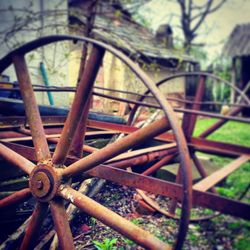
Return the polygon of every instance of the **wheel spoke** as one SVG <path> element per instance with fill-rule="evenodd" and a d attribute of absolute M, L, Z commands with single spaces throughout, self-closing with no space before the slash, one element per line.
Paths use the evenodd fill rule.
<path fill-rule="evenodd" d="M 82 158 L 83 147 L 84 143 L 85 135 L 87 127 L 87 119 L 90 107 L 91 101 L 91 96 L 90 96 L 87 101 L 87 103 L 85 107 L 77 128 L 76 133 L 75 131 L 74 139 L 73 139 L 69 155 L 79 158 Z"/>
<path fill-rule="evenodd" d="M 178 202 L 177 204 L 177 199 L 172 199 L 171 204 L 170 202 L 169 210 L 170 214 L 173 214 L 174 216 L 177 206 Z M 181 184 L 181 179 L 182 179 L 181 175 L 182 175 L 180 166 L 179 166 L 176 177 L 175 182 L 176 183 Z"/>
<path fill-rule="evenodd" d="M 10 206 L 16 206 L 20 203 L 23 202 L 28 199 L 31 195 L 30 189 L 28 188 L 26 188 L 16 192 L 5 198 L 0 200 L 0 210 L 8 208 Z"/>
<path fill-rule="evenodd" d="M 67 216 L 64 205 L 62 199 L 57 197 L 58 198 L 56 198 L 50 202 L 50 207 L 54 223 L 55 230 L 56 230 L 59 242 L 60 249 L 64 250 L 73 249 L 74 249 L 74 244 L 72 235 L 68 221 Z"/>
<path fill-rule="evenodd" d="M 195 114 L 190 114 L 186 113 L 185 115 L 184 113 L 182 128 L 183 126 L 184 133 L 188 141 L 189 141 L 193 133 L 195 126 L 197 118 L 197 115 Z M 200 102 L 201 102 L 205 92 L 205 88 L 206 76 L 200 76 L 200 77 L 194 100 L 195 103 L 192 106 L 192 110 L 200 110 L 201 106 Z"/>
<path fill-rule="evenodd" d="M 113 143 L 108 145 L 102 149 L 94 152 L 88 156 L 72 164 L 68 168 L 64 169 L 62 173 L 64 177 L 74 175 L 83 171 L 87 171 L 96 166 L 103 163 L 112 158 L 124 152 L 129 149 L 146 141 L 151 138 L 163 133 L 169 128 L 169 124 L 167 118 L 163 118 L 143 128 L 139 129 L 133 133 Z"/>
<path fill-rule="evenodd" d="M 22 244 L 20 248 L 21 250 L 32 249 L 33 249 L 34 246 L 37 240 L 41 227 L 41 225 L 47 213 L 48 208 L 48 204 L 46 203 L 42 203 L 38 202 L 33 213 L 31 217 L 31 219 L 27 227 L 24 238 Z"/>
<path fill-rule="evenodd" d="M 198 157 L 197 157 L 195 153 L 194 152 L 192 156 L 193 160 L 194 164 L 195 164 L 196 168 L 197 169 L 199 173 L 202 178 L 206 178 L 208 176 L 205 169 L 202 164 Z M 211 192 L 216 194 L 217 192 L 215 188 L 216 187 L 211 187 Z"/>
<path fill-rule="evenodd" d="M 9 148 L 5 146 L 1 143 L 0 144 L 0 156 L 7 161 L 12 164 L 16 166 L 25 172 L 25 173 L 30 174 L 33 169 L 35 166 L 33 163 L 22 156 Z"/>
<path fill-rule="evenodd" d="M 147 248 L 154 249 L 167 249 L 166 245 L 149 234 L 109 211 L 85 196 L 81 196 L 75 191 L 67 187 L 64 181 L 77 174 L 82 178 L 92 174 L 112 178 L 120 183 L 128 182 L 131 186 L 136 186 L 141 189 L 150 187 L 152 191 L 158 190 L 162 194 L 172 193 L 172 198 L 178 197 L 183 203 L 184 210 L 180 222 L 180 234 L 177 241 L 176 248 L 180 249 L 187 231 L 192 198 L 191 187 L 191 174 L 189 154 L 185 138 L 173 111 L 169 104 L 165 102 L 165 97 L 143 71 L 127 57 L 113 48 L 92 39 L 66 36 L 55 36 L 39 39 L 14 51 L 2 60 L 3 68 L 13 60 L 24 102 L 26 115 L 29 123 L 37 157 L 40 164 L 30 177 L 31 183 L 38 187 L 31 190 L 33 195 L 40 200 L 40 194 L 47 192 L 45 188 L 38 192 L 42 183 L 39 178 L 44 179 L 45 187 L 53 190 L 48 190 L 49 195 L 41 200 L 50 202 L 50 208 L 60 243 L 62 249 L 73 249 L 73 241 L 63 204 L 62 197 L 54 197 L 55 194 L 60 195 L 72 203 L 76 204 L 85 211 L 88 211 L 108 225 Z M 117 57 L 130 68 L 135 75 L 142 81 L 162 109 L 166 117 L 161 120 L 135 132 L 118 141 L 111 144 L 74 163 L 76 157 L 69 158 L 68 168 L 61 168 L 53 171 L 44 160 L 51 159 L 38 108 L 36 104 L 35 98 L 24 57 L 25 53 L 55 41 L 62 41 L 60 40 L 87 41 L 92 44 L 93 48 L 76 93 L 71 110 L 68 115 L 66 122 L 52 159 L 54 167 L 62 167 L 69 153 L 75 152 L 79 153 L 82 148 L 79 134 L 83 135 L 86 124 L 88 102 L 92 94 L 93 85 L 105 51 L 107 50 Z M 151 182 L 152 178 L 142 175 L 133 175 L 132 180 L 126 177 L 130 173 L 113 167 L 110 174 L 102 163 L 108 164 L 108 160 L 116 160 L 114 164 L 120 164 L 120 154 L 150 139 L 154 138 L 161 133 L 164 138 L 171 137 L 167 144 L 168 147 L 171 141 L 176 141 L 175 148 L 169 149 L 166 155 L 174 154 L 177 148 L 180 158 L 183 179 L 182 186 L 173 183 L 176 188 L 175 192 L 167 188 L 170 184 L 161 186 L 161 181 L 153 182 L 157 188 L 152 188 Z M 25 244 L 30 247 L 37 232 L 30 232 L 34 224 L 38 226 L 33 214 L 22 248 L 26 248 Z M 35 160 L 34 154 L 22 153 Z M 41 218 L 41 208 L 36 208 L 36 212 Z M 174 134 L 163 133 L 170 128 Z M 60 177 L 64 184 L 58 189 Z M 91 170 L 83 176 L 81 172 Z M 119 171 L 117 175 L 111 176 L 115 171 Z M 166 153 L 160 152 L 162 156 Z M 40 202 L 37 207 L 41 206 Z"/>
<path fill-rule="evenodd" d="M 177 150 L 176 148 L 176 152 L 173 154 L 168 155 L 164 157 L 152 166 L 150 167 L 141 174 L 145 175 L 149 175 L 155 172 L 164 165 L 168 164 L 171 160 L 175 158 L 177 154 Z"/>
<path fill-rule="evenodd" d="M 103 223 L 117 231 L 126 237 L 134 241 L 140 245 L 148 249 L 170 249 L 169 245 L 166 244 L 147 232 L 128 221 L 107 208 L 94 201 L 88 197 L 80 193 L 69 187 L 65 187 L 60 191 L 60 195 L 67 200 L 71 202 L 79 208 L 85 212 L 98 219 Z"/>
<path fill-rule="evenodd" d="M 84 110 L 88 104 L 88 100 L 92 91 L 93 85 L 95 81 L 99 68 L 101 65 L 104 54 L 104 50 L 100 47 L 94 46 L 90 55 L 86 68 L 80 81 L 75 96 L 71 109 L 69 113 L 66 121 L 59 141 L 56 147 L 55 152 L 53 156 L 53 162 L 59 165 L 64 163 L 66 157 L 73 139 L 76 130 L 82 115 L 84 115 Z"/>
<path fill-rule="evenodd" d="M 13 61 L 15 68 L 16 74 L 18 79 L 20 90 L 24 104 L 26 114 L 31 131 L 32 136 L 35 149 L 36 149 L 36 153 L 38 161 L 46 160 L 50 158 L 50 154 L 42 123 L 42 122 L 36 101 L 35 95 L 32 86 L 25 59 L 23 55 L 13 55 Z"/>
<path fill-rule="evenodd" d="M 211 134 L 217 130 L 226 123 L 229 121 L 225 119 L 221 119 L 219 120 L 212 125 L 210 126 L 197 137 L 201 138 L 205 138 L 209 136 Z M 238 107 L 234 108 L 226 115 L 229 116 L 235 116 L 239 114 L 242 110 L 242 107 L 240 107 L 236 108 Z"/>

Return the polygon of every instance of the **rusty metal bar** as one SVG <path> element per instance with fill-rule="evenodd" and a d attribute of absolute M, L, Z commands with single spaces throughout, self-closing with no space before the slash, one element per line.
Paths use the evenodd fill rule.
<path fill-rule="evenodd" d="M 134 173 L 133 176 L 129 173 L 129 176 L 126 171 L 114 168 L 115 167 L 119 167 L 120 162 L 122 165 L 121 167 L 126 167 L 132 162 L 136 162 L 136 158 L 130 158 L 131 162 L 122 164 L 123 160 L 113 163 L 109 166 L 105 165 L 106 166 L 101 165 L 89 171 L 88 170 L 88 175 L 105 179 L 118 183 L 122 185 L 126 185 L 137 188 L 154 193 L 163 195 L 181 200 L 182 194 L 180 185 L 159 180 L 150 177 L 139 175 Z M 228 214 L 246 219 L 250 219 L 250 215 L 247 211 L 249 212 L 250 206 L 246 204 L 240 203 L 236 201 L 217 196 L 210 196 L 212 194 L 193 190 L 194 195 L 193 200 L 193 205 L 201 206 L 219 211 Z M 164 150 L 162 151 L 149 153 L 145 155 L 138 156 L 139 162 L 138 164 L 152 160 L 156 159 L 164 155 Z M 35 160 L 34 153 L 34 149 L 26 146 L 25 150 L 21 150 L 25 155 L 23 155 L 31 160 Z M 15 146 L 14 149 L 15 151 L 19 152 L 22 145 L 9 144 L 10 147 Z M 72 162 L 76 161 L 76 159 L 70 161 Z M 165 152 L 168 154 L 168 150 Z"/>
<path fill-rule="evenodd" d="M 33 84 L 34 89 L 32 89 L 36 92 L 76 92 L 76 88 L 74 87 L 60 87 L 54 86 L 46 87 L 42 87 L 42 85 L 35 85 Z M 178 98 L 167 97 L 166 100 L 171 101 L 175 101 L 180 103 L 189 104 L 196 104 L 204 106 L 205 105 L 221 105 L 219 106 L 225 105 L 225 104 L 224 102 L 212 101 L 207 101 L 201 102 Z M 94 86 L 94 88 L 103 90 L 129 94 L 132 95 L 140 97 L 150 98 L 154 99 L 154 97 L 152 96 L 140 94 L 134 92 L 118 90 L 116 89 L 104 88 L 96 86 Z M 130 100 L 128 99 L 121 98 L 111 95 L 101 93 L 97 92 L 93 92 L 94 95 L 110 99 L 115 98 L 119 98 L 115 100 L 119 100 L 123 102 L 130 102 Z M 249 105 L 242 104 L 236 103 L 225 103 L 229 106 L 234 107 L 249 108 Z M 14 91 L 19 91 L 20 93 L 20 89 L 16 87 L 12 88 L 0 88 L 1 91 L 9 91 L 7 92 Z M 147 103 L 136 101 L 136 104 L 141 104 L 143 107 L 143 104 L 147 104 Z M 41 88 L 38 88 L 34 86 L 41 86 Z"/>
<path fill-rule="evenodd" d="M 91 153 L 99 149 L 86 145 L 83 145 L 82 149 L 84 152 Z M 57 143 L 59 140 L 59 138 L 48 138 L 47 136 L 47 140 L 50 142 Z"/>
<path fill-rule="evenodd" d="M 169 206 L 169 213 L 172 215 L 174 215 L 178 204 L 178 199 L 173 198 Z M 182 179 L 181 166 L 179 166 L 178 170 L 176 175 L 175 182 L 176 183 L 181 185 L 182 183 L 181 184 Z"/>
<path fill-rule="evenodd" d="M 3 210 L 8 208 L 13 205 L 16 206 L 31 197 L 31 193 L 29 188 L 26 188 L 16 192 L 5 198 L 0 200 L 0 210 Z"/>
<path fill-rule="evenodd" d="M 5 146 L 1 143 L 0 144 L 0 156 L 7 161 L 12 164 L 16 166 L 25 172 L 25 173 L 30 174 L 33 169 L 34 169 L 35 165 L 31 162 L 19 154 L 9 148 Z"/>
<path fill-rule="evenodd" d="M 226 120 L 220 120 L 218 121 L 214 124 L 208 128 L 197 137 L 201 138 L 205 138 L 211 134 L 218 129 L 228 121 Z M 241 112 L 242 111 L 242 107 L 238 107 L 240 108 L 236 108 L 231 111 L 230 111 L 228 115 L 233 116 L 234 116 Z"/>
<path fill-rule="evenodd" d="M 140 129 L 129 135 L 113 143 L 106 146 L 98 151 L 94 152 L 88 156 L 80 160 L 63 170 L 63 176 L 66 177 L 72 176 L 88 170 L 122 153 L 131 148 L 144 142 L 149 139 L 154 137 L 159 134 L 163 133 L 165 131 L 169 128 L 169 124 L 166 118 L 162 118 L 162 119 L 155 122 L 145 127 Z"/>
<path fill-rule="evenodd" d="M 170 155 L 167 155 L 161 159 L 156 163 L 154 165 L 150 167 L 141 174 L 145 175 L 149 175 L 153 173 L 163 166 L 164 164 L 168 164 L 170 161 L 176 157 L 177 149 L 176 152 Z"/>
<path fill-rule="evenodd" d="M 192 187 L 196 190 L 202 191 L 206 191 L 217 184 L 217 183 L 221 181 L 234 171 L 239 168 L 239 167 L 250 159 L 250 155 L 243 155 L 238 158 L 224 167 L 215 172 L 199 182 Z"/>
<path fill-rule="evenodd" d="M 224 143 L 205 139 L 196 138 L 192 138 L 190 143 L 188 143 L 189 147 L 202 152 L 213 154 L 218 154 L 223 156 L 236 157 L 242 154 L 250 154 L 250 148 L 238 145 L 236 145 L 228 143 Z M 119 125 L 112 124 L 112 129 L 113 127 L 114 131 L 119 131 L 127 133 L 132 133 L 132 131 L 136 131 L 136 128 L 133 128 L 133 126 L 130 130 L 128 125 L 124 130 L 124 125 L 121 126 Z M 155 139 L 156 139 L 169 142 L 170 141 L 174 141 L 174 138 L 172 134 L 166 133 L 155 137 Z M 53 142 L 57 142 L 58 138 L 50 138 L 49 140 Z M 18 152 L 22 155 L 25 153 L 19 150 Z M 6 140 L 2 140 L 3 144 L 7 145 L 4 141 Z M 14 149 L 14 145 L 12 145 L 11 148 Z M 105 126 L 107 125 L 104 125 L 104 129 L 106 129 Z M 98 121 L 99 126 L 101 126 Z"/>
<path fill-rule="evenodd" d="M 31 141 L 32 139 L 32 137 L 30 136 L 20 136 L 16 137 L 7 139 L 0 139 L 0 142 L 15 142 L 13 143 L 20 142 Z M 46 138 L 49 142 L 50 140 L 52 143 L 55 138 L 58 142 L 60 135 L 61 134 L 54 134 L 50 135 L 46 135 Z M 24 133 L 20 133 L 19 135 L 24 135 Z"/>
<path fill-rule="evenodd" d="M 19 82 L 20 89 L 24 104 L 25 108 L 25 112 L 31 129 L 33 141 L 35 147 L 38 160 L 41 161 L 50 158 L 50 154 L 44 131 L 42 122 L 36 101 L 35 95 L 33 90 L 31 81 L 29 75 L 28 70 L 24 56 L 15 54 L 12 58 L 13 58 L 13 62 L 15 67 L 16 74 Z"/>
<path fill-rule="evenodd" d="M 53 157 L 53 162 L 56 164 L 63 164 L 68 152 L 76 130 L 80 120 L 85 106 L 87 105 L 87 100 L 86 98 L 92 90 L 93 85 L 94 83 L 105 52 L 101 47 L 93 46 L 91 54 L 82 77 L 79 83 L 78 89 L 75 96 L 72 106 L 64 126 L 60 140 L 57 145 Z"/>
<path fill-rule="evenodd" d="M 202 164 L 194 152 L 192 155 L 192 157 L 193 161 L 197 169 L 200 174 L 200 175 L 203 179 L 207 177 L 208 176 L 205 169 Z M 210 189 L 212 193 L 217 193 L 216 189 L 213 187 L 210 188 Z M 206 191 L 208 190 L 203 190 Z"/>
<path fill-rule="evenodd" d="M 177 150 L 177 148 L 173 148 L 171 149 L 163 150 L 152 152 L 145 153 L 141 155 L 136 156 L 128 159 L 123 159 L 125 160 L 120 159 L 119 161 L 114 162 L 110 162 L 109 165 L 117 168 L 121 168 L 124 169 L 130 166 L 130 167 L 134 167 L 138 165 L 148 163 L 156 160 L 160 160 L 162 157 L 170 155 L 175 154 Z"/>
<path fill-rule="evenodd" d="M 229 115 L 225 115 L 217 114 L 212 112 L 208 112 L 204 111 L 196 110 L 181 108 L 173 108 L 174 111 L 177 112 L 189 114 L 199 115 L 207 117 L 216 118 L 225 120 L 229 120 L 242 122 L 249 123 L 250 121 L 250 119 L 241 117 L 237 117 Z M 105 94 L 93 92 L 93 94 L 98 96 L 110 99 L 133 104 L 140 106 L 149 107 L 158 109 L 162 109 L 161 108 L 159 105 L 151 103 L 142 102 L 131 100 L 126 99 L 124 98 L 106 95 Z M 130 121 L 129 119 L 128 125 L 129 124 L 131 124 Z"/>
<path fill-rule="evenodd" d="M 129 172 L 125 170 L 114 168 L 110 166 L 106 165 L 100 165 L 89 171 L 88 170 L 88 174 L 94 177 L 97 177 L 112 181 L 120 184 L 140 189 L 157 194 L 177 199 L 181 202 L 183 195 L 182 190 L 182 186 L 176 183 L 172 183 L 147 176 Z M 199 206 L 215 210 L 220 212 L 239 217 L 245 219 L 250 219 L 250 212 L 249 214 L 250 205 L 245 203 L 240 202 L 214 194 L 197 190 L 193 190 L 193 206 Z"/>
<path fill-rule="evenodd" d="M 71 146 L 71 148 L 69 154 L 76 157 L 81 158 L 82 158 L 82 156 L 84 141 L 87 128 L 87 120 L 91 102 L 91 92 L 93 91 L 90 91 L 89 95 L 84 97 L 87 99 L 87 103 L 84 108 L 82 115 L 76 130 L 75 133 Z"/>
<path fill-rule="evenodd" d="M 26 159 L 37 162 L 38 160 L 37 158 L 35 149 L 32 147 L 22 145 L 9 142 L 2 142 L 2 144 L 3 144 L 7 147 L 21 155 L 21 156 L 26 158 L 25 161 Z M 35 167 L 35 165 L 31 165 L 34 167 Z M 28 171 L 31 172 L 31 170 Z"/>
<path fill-rule="evenodd" d="M 15 131 L 9 130 L 8 131 L 4 130 L 5 131 L 0 131 L 0 140 L 12 140 L 14 138 L 18 138 L 23 137 L 23 134 Z"/>
<path fill-rule="evenodd" d="M 120 168 L 124 168 L 130 165 L 134 166 L 155 160 L 159 159 L 164 156 L 167 155 L 175 153 L 177 149 L 176 147 L 170 148 L 172 147 L 162 145 L 164 146 L 158 147 L 160 146 L 152 147 L 148 148 L 144 150 L 137 150 L 130 152 L 125 153 L 118 159 L 112 159 L 108 161 L 109 165 L 114 166 Z M 6 142 L 4 142 L 5 145 L 19 153 L 28 159 L 32 161 L 37 161 L 34 148 L 32 147 Z M 67 157 L 66 163 L 70 164 L 80 159 L 71 157 Z"/>
<path fill-rule="evenodd" d="M 56 230 L 59 242 L 60 249 L 64 250 L 75 249 L 72 235 L 67 217 L 67 216 L 63 202 L 63 201 L 59 196 L 51 201 L 50 202 L 50 208 L 53 219 L 55 230 Z"/>
<path fill-rule="evenodd" d="M 197 115 L 193 114 L 189 114 L 185 113 L 183 119 L 182 128 L 183 126 L 184 133 L 186 137 L 187 141 L 189 141 L 193 133 L 195 126 L 197 118 Z M 196 102 L 200 102 L 202 100 L 205 90 L 205 88 L 206 76 L 200 76 L 200 78 L 196 92 L 194 101 Z M 199 104 L 193 104 L 192 109 L 193 110 L 200 110 L 201 105 Z"/>
<path fill-rule="evenodd" d="M 132 240 L 141 246 L 145 247 L 147 249 L 160 249 L 164 250 L 171 249 L 171 247 L 160 240 L 148 232 L 147 232 L 110 210 L 91 199 L 84 195 L 76 191 L 68 186 L 66 186 L 59 191 L 60 196 L 69 201 L 85 212 L 96 218 L 106 225 L 112 228 L 126 237 Z"/>
<path fill-rule="evenodd" d="M 28 126 L 26 117 L 22 116 L 3 116 L 5 117 L 0 117 L 0 128 L 17 128 L 21 126 L 27 125 Z M 66 119 L 66 117 L 64 116 L 42 116 L 41 118 L 44 126 L 49 125 L 63 125 Z"/>
<path fill-rule="evenodd" d="M 243 154 L 250 154 L 250 148 L 244 146 L 231 144 L 229 143 L 220 142 L 204 139 L 196 138 L 192 138 L 190 143 L 188 145 L 194 149 L 198 151 L 207 153 L 211 154 L 215 154 L 223 156 L 236 157 Z"/>
<path fill-rule="evenodd" d="M 228 81 L 212 74 L 208 72 L 200 71 L 201 72 L 197 71 L 199 72 L 184 72 L 176 73 L 165 78 L 158 82 L 156 85 L 159 86 L 163 83 L 171 80 L 177 78 L 181 77 L 194 76 L 203 76 L 208 77 L 213 79 L 217 82 L 223 82 L 227 85 L 229 86 L 237 92 L 242 98 L 245 102 L 245 103 L 250 104 L 250 101 L 246 94 L 243 92 L 238 88 L 234 85 Z"/>
<path fill-rule="evenodd" d="M 194 114 L 184 113 L 184 116 L 182 122 L 182 126 L 184 134 L 186 138 L 187 142 L 189 142 L 192 136 L 195 126 L 197 119 L 197 115 Z M 202 100 L 205 90 L 205 88 L 206 76 L 200 76 L 200 77 L 197 90 L 196 91 L 194 100 L 195 102 L 199 102 Z M 175 199 L 173 199 L 171 203 L 169 208 L 169 212 L 170 214 L 174 214 L 177 207 L 177 200 Z M 179 167 L 176 178 L 176 183 L 181 183 L 183 179 L 181 168 L 181 166 L 179 166 Z M 199 110 L 201 106 L 200 104 L 193 104 L 192 106 L 192 110 Z"/>
<path fill-rule="evenodd" d="M 149 147 L 142 149 L 140 149 L 123 153 L 117 156 L 110 159 L 111 160 L 106 161 L 106 163 L 111 163 L 122 160 L 126 160 L 130 158 L 138 157 L 138 156 L 147 154 L 148 153 L 163 151 L 164 149 L 164 152 L 169 152 L 169 154 L 173 154 L 172 153 L 177 151 L 177 147 L 176 143 L 167 143 L 169 144 L 165 144 L 156 146 Z"/>
<path fill-rule="evenodd" d="M 197 150 L 203 151 L 211 153 L 217 153 L 217 152 L 227 156 L 232 156 L 234 157 L 243 154 L 250 154 L 250 148 L 248 147 L 226 143 L 214 141 L 200 138 L 192 138 L 188 144 L 188 145 Z M 115 124 L 105 123 L 107 122 L 92 121 L 88 120 L 88 126 L 91 128 L 95 128 L 99 129 L 116 131 L 116 132 L 129 134 L 139 129 L 137 128 L 125 125 Z M 174 141 L 174 137 L 173 134 L 168 133 L 164 133 L 155 137 L 155 139 L 168 142 L 170 141 Z"/>
<path fill-rule="evenodd" d="M 99 121 L 89 120 L 87 122 L 87 126 L 90 128 L 106 130 L 110 130 L 114 131 L 118 133 L 127 133 L 125 134 L 131 133 L 139 129 L 136 127 L 125 125 L 111 123 Z"/>
<path fill-rule="evenodd" d="M 33 137 L 29 136 L 23 136 L 32 134 L 28 131 L 30 130 L 24 129 L 26 130 L 25 134 L 23 129 L 18 129 L 19 132 L 9 132 L 5 133 L 9 136 L 2 136 L 1 131 L 0 134 L 0 142 L 10 142 L 27 141 L 31 141 Z M 114 131 L 88 131 L 84 134 L 88 137 L 104 136 L 113 135 L 117 133 Z M 59 141 L 61 135 L 60 133 L 54 134 L 49 134 L 55 132 L 60 132 L 56 130 L 58 129 L 51 129 L 53 130 L 48 130 L 48 136 L 46 133 L 46 139 L 49 141 L 56 143 Z"/>
<path fill-rule="evenodd" d="M 20 250 L 22 250 L 33 249 L 38 238 L 39 232 L 40 232 L 42 223 L 47 213 L 48 208 L 48 204 L 46 203 L 42 203 L 38 202 L 33 212 L 30 220 L 26 229 L 25 235 L 21 245 Z"/>

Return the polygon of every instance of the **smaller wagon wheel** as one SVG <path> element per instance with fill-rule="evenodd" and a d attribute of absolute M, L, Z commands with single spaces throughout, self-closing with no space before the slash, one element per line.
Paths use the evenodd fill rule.
<path fill-rule="evenodd" d="M 188 227 L 192 196 L 191 195 L 191 177 L 190 160 L 185 139 L 181 129 L 170 106 L 154 84 L 130 59 L 111 47 L 95 40 L 74 36 L 49 36 L 31 42 L 12 52 L 0 60 L 0 73 L 13 63 L 14 65 L 31 132 L 37 160 L 37 165 L 0 143 L 0 153 L 1 157 L 18 167 L 29 175 L 29 188 L 17 192 L 1 201 L 0 208 L 5 209 L 10 206 L 14 206 L 28 197 L 31 192 L 37 202 L 23 240 L 20 249 L 28 249 L 33 247 L 39 234 L 41 224 L 46 216 L 48 208 L 51 212 L 55 229 L 59 239 L 60 249 L 74 249 L 74 244 L 64 205 L 64 200 L 74 204 L 79 208 L 143 247 L 150 249 L 167 249 L 169 246 L 147 232 L 91 199 L 70 187 L 70 182 L 73 177 L 84 178 L 84 173 L 91 171 L 98 173 L 98 168 L 108 160 L 147 140 L 163 133 L 170 127 L 173 131 L 181 160 L 181 169 L 183 177 L 181 198 L 183 207 L 177 239 L 174 247 L 179 250 L 184 242 Z M 162 119 L 130 134 L 122 139 L 107 146 L 67 166 L 65 162 L 77 127 L 83 116 L 87 115 L 94 82 L 106 50 L 110 52 L 124 62 L 147 87 L 160 105 L 165 115 Z M 79 83 L 71 109 L 67 117 L 60 139 L 52 156 L 45 135 L 41 118 L 38 109 L 27 66 L 25 60 L 25 55 L 31 51 L 51 43 L 68 40 L 69 41 L 87 42 L 93 46 L 86 67 Z M 113 177 L 114 181 L 123 184 L 152 190 L 156 188 L 161 191 L 160 181 L 156 183 L 153 179 L 134 174 L 130 175 L 131 180 L 124 178 L 121 174 Z M 171 190 L 162 190 L 161 193 L 171 193 Z M 111 175 L 106 171 L 107 179 Z"/>
<path fill-rule="evenodd" d="M 182 127 L 189 146 L 190 154 L 194 164 L 201 177 L 202 178 L 206 178 L 207 174 L 202 163 L 199 159 L 196 154 L 199 150 L 192 146 L 194 143 L 192 139 L 195 127 L 199 115 L 218 118 L 219 120 L 198 135 L 198 139 L 203 140 L 206 144 L 206 137 L 215 132 L 229 120 L 233 120 L 246 122 L 250 123 L 245 119 L 236 116 L 245 108 L 249 109 L 250 101 L 245 92 L 234 86 L 229 82 L 221 78 L 210 73 L 202 72 L 184 72 L 182 73 L 178 73 L 168 77 L 160 81 L 155 85 L 159 88 L 166 84 L 170 85 L 172 80 L 176 81 L 176 79 L 184 78 L 187 84 L 190 83 L 196 86 L 193 94 L 192 92 L 192 99 L 188 99 L 168 98 L 169 101 L 174 101 L 181 104 L 185 107 L 173 109 L 184 114 L 182 120 Z M 234 104 L 228 104 L 227 110 L 227 114 L 216 114 L 212 112 L 208 112 L 201 109 L 204 105 L 215 106 L 221 106 L 227 104 L 224 102 L 203 101 L 204 97 L 208 91 L 207 86 L 210 80 L 215 81 L 216 84 L 223 83 L 223 84 L 236 92 L 238 96 L 238 101 Z M 173 201 L 168 212 L 164 210 L 154 201 L 148 197 L 143 191 L 139 191 L 140 194 L 147 203 L 154 208 L 165 215 L 174 219 L 181 219 L 175 212 L 177 205 L 177 201 Z M 137 99 L 138 104 L 135 104 L 129 115 L 128 124 L 132 124 L 140 112 L 139 108 L 140 104 L 145 102 L 146 98 L 149 99 L 148 104 L 150 104 L 150 99 L 151 99 L 149 91 L 147 91 Z M 214 150 L 211 154 L 223 155 L 221 147 L 227 147 L 233 149 L 234 145 L 239 152 L 239 157 L 241 157 L 240 152 L 242 150 L 243 159 L 239 161 L 240 163 L 238 167 L 248 161 L 248 157 L 244 157 L 244 153 L 248 149 L 244 148 L 240 148 L 232 143 L 228 146 L 225 142 L 223 145 L 214 145 L 220 147 Z M 216 212 L 211 215 L 206 216 L 191 217 L 189 221 L 197 221 L 206 220 L 218 215 L 220 213 Z M 155 164 L 158 169 L 165 164 L 164 159 Z M 176 181 L 180 183 L 180 171 L 177 175 Z M 214 187 L 209 190 L 213 193 L 217 193 Z M 194 188 L 202 187 L 197 184 Z M 229 149 L 226 153 L 230 155 Z M 209 189 L 202 189 L 202 191 L 206 191 Z M 160 92 L 163 92 L 162 88 Z"/>

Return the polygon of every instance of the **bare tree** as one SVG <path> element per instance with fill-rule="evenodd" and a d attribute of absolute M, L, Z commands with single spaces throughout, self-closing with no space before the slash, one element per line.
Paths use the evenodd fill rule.
<path fill-rule="evenodd" d="M 209 15 L 215 12 L 223 6 L 223 4 L 228 0 L 222 0 L 218 1 L 210 0 L 206 1 L 202 4 L 198 4 L 193 0 L 177 0 L 180 7 L 181 13 L 180 20 L 183 33 L 184 37 L 184 46 L 186 50 L 187 53 L 189 53 L 194 40 L 197 37 L 199 29 L 204 22 L 208 15 Z"/>

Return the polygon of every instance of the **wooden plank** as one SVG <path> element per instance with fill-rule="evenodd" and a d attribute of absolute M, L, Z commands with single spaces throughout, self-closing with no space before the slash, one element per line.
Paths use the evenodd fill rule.
<path fill-rule="evenodd" d="M 206 191 L 217 184 L 219 182 L 225 178 L 230 174 L 240 167 L 240 166 L 246 162 L 250 159 L 250 155 L 242 155 L 236 159 L 226 166 L 215 172 L 209 176 L 205 178 L 193 186 L 193 189 L 205 192 Z"/>

